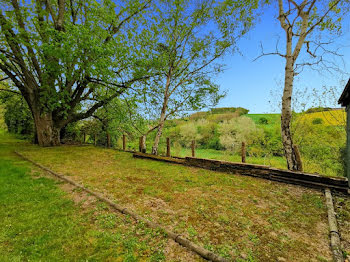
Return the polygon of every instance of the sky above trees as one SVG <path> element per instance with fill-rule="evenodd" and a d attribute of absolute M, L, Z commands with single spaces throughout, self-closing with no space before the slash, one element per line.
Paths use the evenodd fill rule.
<path fill-rule="evenodd" d="M 280 49 L 283 50 L 284 44 L 284 33 L 276 19 L 278 11 L 275 4 L 265 8 L 256 25 L 243 39 L 239 41 L 238 45 L 242 54 L 226 55 L 224 59 L 227 66 L 225 71 L 219 76 L 217 82 L 221 87 L 222 90 L 227 92 L 227 96 L 218 103 L 218 107 L 237 106 L 241 106 L 250 110 L 250 113 L 267 113 L 280 112 L 278 105 L 280 98 L 280 91 L 283 84 L 284 60 L 278 56 L 265 56 L 254 62 L 253 60 L 261 54 L 260 42 L 262 43 L 265 52 L 274 52 L 276 44 L 280 35 Z M 339 95 L 350 75 L 350 16 L 344 18 L 342 25 L 343 36 L 336 40 L 337 44 L 344 46 L 339 53 L 343 54 L 344 66 L 339 63 L 339 67 L 346 73 L 342 74 L 337 73 L 329 74 L 323 70 L 321 73 L 307 68 L 296 78 L 295 85 L 297 90 L 310 89 L 315 88 L 321 93 L 322 88 L 325 84 L 328 88 L 334 85 Z M 332 107 L 337 105 L 329 101 L 328 106 Z M 309 101 L 312 107 L 312 101 Z"/>

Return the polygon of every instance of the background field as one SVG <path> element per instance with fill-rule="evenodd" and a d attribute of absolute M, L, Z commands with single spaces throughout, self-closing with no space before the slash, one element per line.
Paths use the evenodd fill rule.
<path fill-rule="evenodd" d="M 270 165 L 279 168 L 286 168 L 280 132 L 280 114 L 240 114 L 236 112 L 220 110 L 220 113 L 202 112 L 196 113 L 186 118 L 171 120 L 167 121 L 160 143 L 159 150 L 160 154 L 166 154 L 166 137 L 170 137 L 172 148 L 172 155 L 182 157 L 191 155 L 190 145 L 192 140 L 196 140 L 196 157 L 218 159 L 237 162 L 241 160 L 241 142 L 245 140 L 247 147 L 247 163 Z M 294 143 L 298 145 L 301 155 L 305 172 L 318 173 L 330 176 L 344 176 L 345 142 L 346 138 L 345 129 L 345 110 L 331 110 L 326 111 L 307 113 L 298 113 L 293 115 L 292 131 L 294 139 Z M 133 150 L 138 150 L 138 139 L 128 138 L 128 149 Z M 147 138 L 147 152 L 151 151 L 154 135 L 150 134 Z M 117 136 L 115 146 L 121 148 L 123 142 Z"/>

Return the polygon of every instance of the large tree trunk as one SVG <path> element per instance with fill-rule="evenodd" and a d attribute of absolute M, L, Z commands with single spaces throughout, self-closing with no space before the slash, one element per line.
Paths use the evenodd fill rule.
<path fill-rule="evenodd" d="M 289 170 L 299 170 L 298 164 L 296 159 L 296 155 L 294 151 L 291 130 L 291 125 L 292 111 L 291 102 L 293 89 L 294 73 L 294 65 L 292 57 L 286 57 L 285 77 L 284 88 L 283 92 L 282 101 L 281 126 L 281 131 L 282 141 L 287 162 L 287 166 Z"/>
<path fill-rule="evenodd" d="M 38 112 L 33 112 L 33 116 L 35 124 L 36 133 L 38 141 L 38 144 L 45 147 L 50 146 L 56 146 L 60 145 L 60 128 L 56 127 L 52 118 L 52 114 L 49 113 L 41 114 Z"/>

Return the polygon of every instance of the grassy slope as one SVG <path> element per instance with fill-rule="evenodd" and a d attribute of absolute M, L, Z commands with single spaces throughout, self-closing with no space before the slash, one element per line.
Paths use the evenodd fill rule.
<path fill-rule="evenodd" d="M 308 121 L 312 122 L 315 118 L 320 118 L 323 120 L 323 124 L 326 125 L 345 125 L 346 121 L 346 112 L 343 110 L 333 110 L 329 111 L 317 112 L 305 114 L 302 115 L 300 120 Z M 247 114 L 246 116 L 250 118 L 257 124 L 259 124 L 259 119 L 263 117 L 267 119 L 269 124 L 270 125 L 279 124 L 280 122 L 280 114 Z"/>
<path fill-rule="evenodd" d="M 323 124 L 329 126 L 327 125 L 337 126 L 342 125 L 344 126 L 346 122 L 346 112 L 343 110 L 331 110 L 333 111 L 316 112 L 308 114 L 303 115 L 302 120 L 310 121 L 311 122 L 316 118 L 320 118 L 323 120 Z"/>
<path fill-rule="evenodd" d="M 257 124 L 259 124 L 259 119 L 262 118 L 266 118 L 268 121 L 269 125 L 273 125 L 277 123 L 280 123 L 280 114 L 247 114 L 246 116 L 250 118 Z"/>
<path fill-rule="evenodd" d="M 241 156 L 237 154 L 232 154 L 227 151 L 211 149 L 196 149 L 196 157 L 201 158 L 214 159 L 235 162 L 241 162 Z M 281 168 L 286 169 L 286 160 L 282 157 L 269 156 L 265 158 L 264 157 L 260 157 L 246 156 L 246 163 L 257 164 L 272 166 L 277 168 Z M 186 148 L 182 148 L 179 150 L 174 149 L 173 152 L 176 156 L 184 157 L 191 156 L 191 149 Z"/>
<path fill-rule="evenodd" d="M 158 222 L 202 245 L 224 256 L 233 258 L 237 261 L 276 261 L 283 258 L 287 260 L 291 258 L 295 261 L 322 261 L 330 259 L 327 222 L 327 217 L 322 194 L 316 191 L 247 177 L 235 176 L 217 172 L 146 160 L 132 158 L 131 154 L 93 147 L 73 147 L 64 146 L 56 148 L 27 147 L 20 150 L 25 155 L 98 191 L 102 192 L 119 203 L 133 209 L 138 213 Z"/>
<path fill-rule="evenodd" d="M 29 165 L 14 156 L 11 151 L 27 145 L 12 138 L 0 131 L 0 250 L 0 261 L 132 261 L 140 260 L 155 261 L 165 260 L 164 249 L 167 239 L 155 231 L 146 228 L 141 224 L 136 224 L 127 218 L 110 212 L 106 206 L 101 203 L 90 203 L 88 210 L 81 207 L 85 202 L 76 205 L 70 196 L 60 188 L 60 184 L 51 179 L 44 177 L 38 171 L 30 173 Z M 76 197 L 81 199 L 81 195 L 77 191 Z"/>

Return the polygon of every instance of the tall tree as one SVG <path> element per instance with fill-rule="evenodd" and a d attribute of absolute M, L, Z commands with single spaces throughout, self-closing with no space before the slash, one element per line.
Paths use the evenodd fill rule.
<path fill-rule="evenodd" d="M 267 55 L 278 55 L 284 58 L 285 62 L 284 77 L 284 83 L 282 101 L 281 124 L 281 132 L 283 144 L 288 170 L 300 170 L 296 157 L 296 153 L 294 148 L 291 130 L 292 108 L 292 100 L 294 80 L 295 76 L 301 72 L 304 66 L 324 66 L 329 69 L 335 66 L 333 61 L 327 61 L 327 55 L 336 56 L 335 50 L 329 50 L 329 46 L 332 46 L 331 34 L 339 32 L 342 14 L 342 5 L 345 1 L 339 0 L 320 1 L 314 0 L 305 0 L 301 1 L 289 0 L 278 0 L 278 19 L 281 27 L 285 34 L 285 48 L 283 53 L 276 48 L 276 52 L 268 53 L 263 53 L 262 56 Z M 301 52 L 304 52 L 309 58 L 300 59 Z"/>
<path fill-rule="evenodd" d="M 147 108 L 157 109 L 157 123 L 155 127 L 157 131 L 152 149 L 152 154 L 157 154 L 160 139 L 166 119 L 180 112 L 196 110 L 215 105 L 222 96 L 219 92 L 219 86 L 212 81 L 216 75 L 222 71 L 224 65 L 218 60 L 233 47 L 237 39 L 244 34 L 251 24 L 251 20 L 247 18 L 256 1 L 229 1 L 219 2 L 211 0 L 198 1 L 182 0 L 157 2 L 154 12 L 157 19 L 154 26 L 149 28 L 155 44 L 153 53 L 150 58 L 151 62 L 149 66 L 153 71 L 153 75 L 146 90 Z M 225 18 L 232 14 L 230 21 Z"/>
<path fill-rule="evenodd" d="M 126 91 L 132 83 L 142 78 L 140 71 L 130 70 L 140 55 L 134 52 L 137 46 L 134 42 L 143 37 L 136 31 L 138 20 L 149 4 L 149 0 L 141 1 L 137 0 L 121 1 L 116 4 L 112 1 L 74 0 L 66 1 L 34 0 L 30 1 L 7 0 L 1 1 L 0 20 L 0 69 L 13 83 L 20 92 L 28 104 L 34 119 L 38 141 L 41 146 L 54 146 L 60 144 L 59 131 L 69 123 L 89 117 L 99 108 Z"/>

